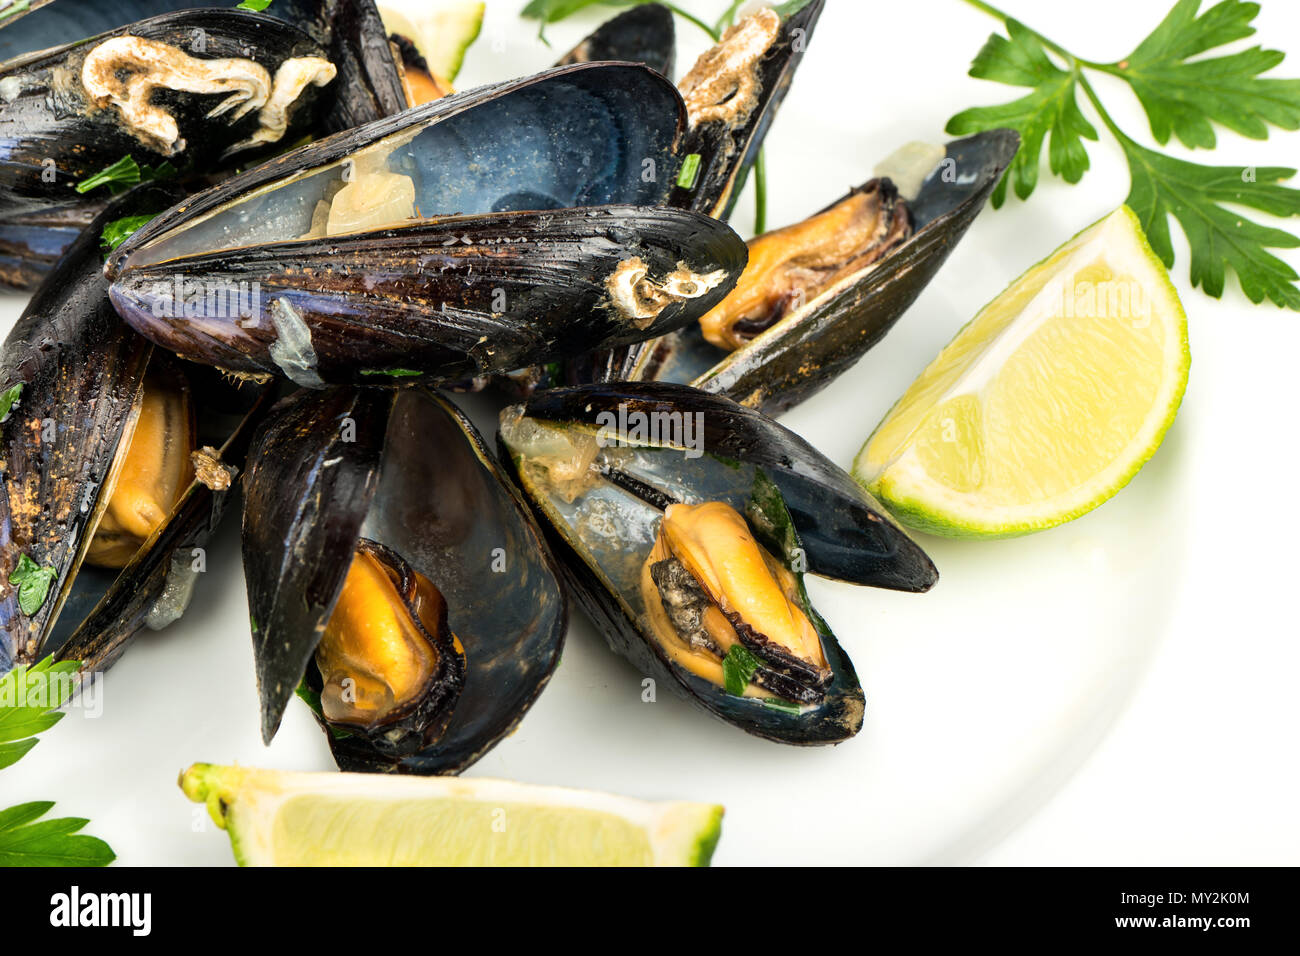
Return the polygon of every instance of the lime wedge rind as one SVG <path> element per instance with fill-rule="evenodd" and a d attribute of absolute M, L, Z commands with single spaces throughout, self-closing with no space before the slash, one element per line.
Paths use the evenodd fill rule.
<path fill-rule="evenodd" d="M 228 831 L 236 861 L 242 866 L 267 865 L 708 865 L 721 834 L 722 806 L 687 802 L 650 802 L 593 791 L 523 784 L 486 778 L 412 777 L 340 773 L 295 773 L 197 763 L 181 775 L 180 785 L 189 799 L 205 804 L 216 823 Z"/>
<path fill-rule="evenodd" d="M 867 490 L 883 501 L 897 519 L 916 530 L 951 537 L 1014 537 L 1060 525 L 1097 508 L 1127 484 L 1155 452 L 1175 418 L 1185 392 L 1190 365 L 1186 317 L 1169 275 L 1144 236 L 1135 214 L 1125 206 L 1085 229 L 1030 269 L 968 322 L 893 407 L 869 437 L 853 464 L 853 474 Z M 990 366 L 998 367 L 998 357 L 980 364 L 984 357 L 997 351 L 998 338 L 1007 334 L 1027 338 L 1018 321 L 1036 322 L 1043 317 L 1041 302 L 1058 291 L 1052 284 L 1073 277 L 1072 267 L 1100 249 L 1141 277 L 1151 316 L 1161 317 L 1162 327 L 1171 332 L 1162 345 L 1159 385 L 1148 414 L 1123 450 L 1072 492 L 1012 505 L 984 501 L 978 491 L 956 489 L 927 475 L 911 443 L 927 423 L 927 401 L 938 409 L 954 395 L 967 392 L 980 396 Z M 996 326 L 998 307 L 1021 309 L 1006 326 Z M 983 320 L 999 331 L 986 348 L 979 325 Z M 965 365 L 960 353 L 965 338 L 978 344 Z M 956 377 L 946 381 L 942 376 L 946 356 Z M 922 385 L 928 375 L 934 378 L 929 395 Z M 904 416 L 914 419 L 908 429 Z"/>

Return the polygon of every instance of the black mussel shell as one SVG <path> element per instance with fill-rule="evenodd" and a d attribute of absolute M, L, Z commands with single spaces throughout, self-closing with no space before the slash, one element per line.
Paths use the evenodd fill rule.
<path fill-rule="evenodd" d="M 244 555 L 265 740 L 273 737 L 289 699 L 304 680 L 310 693 L 315 649 L 332 612 L 360 536 L 389 547 L 438 588 L 446 601 L 450 628 L 465 648 L 465 683 L 445 731 L 422 752 L 395 758 L 379 753 L 362 738 L 329 734 L 331 748 L 342 769 L 451 774 L 470 765 L 513 729 L 543 689 L 559 659 L 566 623 L 566 606 L 554 563 L 528 510 L 464 416 L 439 396 L 421 389 L 388 390 L 337 388 L 298 392 L 281 403 L 258 436 L 245 484 Z"/>
<path fill-rule="evenodd" d="M 686 382 L 774 415 L 814 395 L 854 364 L 888 332 L 929 283 L 983 207 L 1018 148 L 1019 138 L 1013 130 L 995 130 L 948 143 L 945 157 L 924 181 L 917 197 L 907 203 L 913 223 L 913 236 L 883 259 L 827 289 L 730 354 L 703 340 L 698 323 L 653 343 L 642 344 L 621 374 L 630 379 Z"/>
<path fill-rule="evenodd" d="M 0 494 L 0 672 L 54 654 L 58 659 L 82 661 L 83 669 L 102 669 L 112 663 L 141 626 L 163 626 L 183 610 L 203 558 L 200 552 L 220 516 L 228 492 L 194 481 L 175 504 L 166 522 L 121 571 L 91 567 L 81 563 L 93 529 L 107 501 L 105 486 L 150 366 L 180 368 L 121 322 L 108 301 L 100 248 L 102 228 L 115 219 L 158 209 L 176 200 L 174 190 L 143 186 L 114 203 L 82 233 L 28 305 L 0 352 L 0 390 L 23 386 L 1 429 L 4 465 Z M 179 370 L 200 402 L 199 444 L 218 447 L 222 464 L 237 468 L 265 397 L 249 388 L 238 392 L 204 368 Z M 23 614 L 9 577 L 23 556 L 55 573 L 44 599 L 32 615 Z"/>
<path fill-rule="evenodd" d="M 99 79 L 122 56 L 114 82 L 124 75 L 146 76 L 128 51 L 108 53 L 111 46 L 133 36 L 173 51 L 175 56 L 202 61 L 251 60 L 273 77 L 283 63 L 293 57 L 325 57 L 325 52 L 305 34 L 280 20 L 238 10 L 193 10 L 153 18 L 86 40 L 16 58 L 0 67 L 0 83 L 14 88 L 0 101 L 0 149 L 6 160 L 0 167 L 0 217 L 6 218 L 83 201 L 72 187 L 130 155 L 142 166 L 158 167 L 164 162 L 187 173 L 200 173 L 219 167 L 226 152 L 248 141 L 260 127 L 256 96 L 234 105 L 227 98 L 233 86 L 220 93 L 191 93 L 180 90 L 183 81 L 159 70 L 160 82 L 150 95 L 151 115 L 141 106 L 139 118 L 128 120 L 116 104 L 96 105 L 94 89 L 83 84 L 83 66 L 94 57 L 104 59 Z M 275 147 L 283 148 L 314 127 L 318 85 L 309 81 L 287 111 L 287 125 L 272 143 L 253 145 L 241 162 Z M 170 137 L 163 126 L 167 121 L 176 124 Z M 151 57 L 158 48 L 153 47 L 138 54 Z M 93 190 L 88 201 L 99 201 Z"/>
<path fill-rule="evenodd" d="M 258 57 L 261 50 L 272 53 L 291 38 L 300 45 L 304 36 L 337 67 L 337 77 L 323 88 L 306 90 L 292 114 L 293 129 L 272 148 L 234 154 L 228 162 L 218 162 L 222 149 L 187 150 L 183 157 L 169 159 L 189 189 L 203 188 L 205 175 L 232 169 L 273 149 L 290 146 L 303 135 L 343 130 L 399 112 L 406 107 L 400 78 L 373 0 L 278 0 L 259 18 L 238 10 L 216 11 L 222 22 L 249 27 L 232 33 L 225 25 L 212 36 L 210 12 L 193 11 L 190 0 L 133 0 L 110 4 L 94 0 L 38 1 L 0 21 L 0 75 L 23 55 L 81 42 L 85 36 L 148 29 L 149 18 L 186 10 L 170 20 L 180 23 L 177 36 L 191 44 L 201 30 L 215 51 L 234 39 L 229 55 Z M 148 167 L 161 162 L 133 138 L 123 144 L 119 135 L 101 138 L 103 124 L 89 124 L 73 117 L 74 129 L 66 131 L 66 109 L 54 118 L 41 115 L 41 104 L 21 99 L 10 128 L 14 144 L 8 177 L 0 177 L 14 191 L 0 214 L 0 285 L 28 289 L 41 280 L 79 232 L 106 204 L 109 187 L 100 187 L 82 196 L 70 189 L 76 182 L 129 154 Z M 49 141 L 36 138 L 52 124 L 59 133 L 50 153 Z M 263 25 L 269 18 L 280 26 L 269 30 Z M 209 105 L 220 99 L 208 96 Z"/>
<path fill-rule="evenodd" d="M 769 129 L 788 90 L 824 6 L 824 0 L 812 0 L 798 11 L 782 18 L 771 44 L 749 61 L 749 73 L 755 88 L 752 105 L 744 115 L 732 118 L 704 118 L 690 124 L 682 153 L 700 155 L 698 171 L 692 184 L 675 186 L 671 200 L 673 205 L 702 212 L 724 220 L 729 217 Z M 736 91 L 735 84 L 724 85 L 717 90 L 722 100 L 711 105 L 724 107 Z M 692 75 L 689 71 L 682 81 L 683 88 Z M 743 22 L 732 29 L 743 29 Z"/>
<path fill-rule="evenodd" d="M 727 226 L 695 212 L 660 207 L 676 167 L 681 101 L 666 80 L 642 66 L 586 63 L 438 100 L 395 117 L 320 141 L 200 194 L 141 229 L 109 259 L 115 306 L 140 333 L 184 357 L 243 373 L 285 373 L 301 385 L 450 382 L 651 338 L 697 319 L 729 292 L 745 261 L 744 245 Z M 409 182 L 420 219 L 319 238 L 298 238 L 313 231 L 313 213 L 359 162 L 382 164 L 380 176 Z M 202 292 L 211 287 L 239 289 L 241 308 L 230 310 L 227 297 L 209 310 Z M 650 306 L 628 292 L 652 288 Z"/>
<path fill-rule="evenodd" d="M 556 65 L 601 61 L 620 61 L 644 64 L 667 77 L 672 78 L 675 56 L 675 29 L 672 12 L 660 3 L 644 3 L 636 6 L 608 20 L 560 59 Z"/>
<path fill-rule="evenodd" d="M 745 515 L 757 536 L 794 571 L 797 559 L 812 573 L 907 590 L 926 590 L 937 576 L 927 557 L 855 483 L 799 438 L 758 413 L 688 387 L 665 384 L 614 384 L 545 391 L 503 412 L 499 441 L 516 477 L 551 538 L 573 594 L 616 651 L 707 710 L 754 735 L 790 744 L 836 743 L 854 735 L 863 723 L 863 695 L 851 662 L 816 611 L 804 606 L 820 637 L 832 675 L 821 700 L 792 710 L 751 697 L 737 697 L 672 661 L 650 632 L 639 585 L 641 569 L 656 539 L 661 508 L 670 502 L 724 501 Z M 530 436 L 529 423 L 551 426 L 602 449 L 586 474 L 570 474 L 568 448 L 553 445 L 552 435 Z M 564 482 L 552 483 L 531 469 L 551 453 L 564 463 Z M 659 422 L 657 434 L 644 431 L 647 422 Z"/>
<path fill-rule="evenodd" d="M 324 94 L 327 130 L 338 131 L 402 111 L 406 106 L 400 80 L 374 0 L 276 0 L 263 11 L 264 16 L 292 24 L 325 50 L 339 71 L 336 83 Z M 125 0 L 113 4 L 96 0 L 34 0 L 28 8 L 0 20 L 0 63 L 20 55 L 57 46 L 118 29 L 150 17 L 195 8 L 194 0 Z"/>
<path fill-rule="evenodd" d="M 273 244 L 125 269 L 111 290 L 116 308 L 139 332 L 183 356 L 233 371 L 286 374 L 301 386 L 326 383 L 405 384 L 415 377 L 441 383 L 518 368 L 532 360 L 548 360 L 585 351 L 593 344 L 626 345 L 695 320 L 724 297 L 743 267 L 743 244 L 724 224 L 684 211 L 648 207 L 612 206 L 441 219 L 431 223 L 321 241 Z M 646 323 L 611 299 L 610 284 L 632 262 L 642 263 L 653 281 L 662 281 L 685 266 L 706 291 L 694 298 L 669 302 Z M 220 288 L 250 287 L 250 312 L 197 321 L 175 304 L 192 296 L 186 283 L 195 275 Z M 283 352 L 300 332 L 302 346 Z"/>
<path fill-rule="evenodd" d="M 19 289 L 33 288 L 44 279 L 77 237 L 103 209 L 107 200 L 65 206 L 0 220 L 0 287 Z"/>
<path fill-rule="evenodd" d="M 536 392 L 521 407 L 526 417 L 595 432 L 608 423 L 629 415 L 632 421 L 658 421 L 690 414 L 698 426 L 697 440 L 703 456 L 687 460 L 681 486 L 691 491 L 692 463 L 719 460 L 746 478 L 741 484 L 751 486 L 753 469 L 761 469 L 778 486 L 806 554 L 809 573 L 856 584 L 915 592 L 926 591 L 936 583 L 939 573 L 922 549 L 855 480 L 800 437 L 763 414 L 723 397 L 678 384 L 618 382 Z M 680 451 L 667 458 L 681 463 Z M 660 436 L 666 446 L 673 447 L 673 442 Z"/>

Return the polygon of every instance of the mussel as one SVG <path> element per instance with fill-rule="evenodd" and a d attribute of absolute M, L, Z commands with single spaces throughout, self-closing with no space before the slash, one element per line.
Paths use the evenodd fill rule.
<path fill-rule="evenodd" d="M 17 58 L 0 69 L 0 142 L 7 158 L 0 184 L 0 214 L 6 217 L 76 201 L 75 185 L 130 155 L 146 166 L 168 162 L 179 168 L 198 155 L 209 169 L 215 159 L 293 139 L 312 126 L 315 91 L 335 80 L 336 68 L 310 38 L 279 20 L 237 10 L 200 10 L 159 16 L 83 41 Z"/>
<path fill-rule="evenodd" d="M 402 111 L 405 105 L 400 75 L 379 14 L 372 0 L 274 0 L 262 13 L 263 18 L 278 19 L 307 35 L 325 54 L 338 71 L 337 81 L 322 92 L 325 130 L 338 131 Z M 9 61 L 24 54 L 61 46 L 161 15 L 194 8 L 193 0 L 120 0 L 114 4 L 96 0 L 32 0 L 0 19 L 0 61 Z"/>
<path fill-rule="evenodd" d="M 682 152 L 686 158 L 667 201 L 676 207 L 698 211 L 724 221 L 728 218 L 790 85 L 823 7 L 823 0 L 815 0 L 786 15 L 776 8 L 761 7 L 728 29 L 719 42 L 703 54 L 678 84 L 687 106 L 688 127 Z M 507 393 L 520 398 L 540 388 L 629 379 L 651 345 L 644 343 L 629 346 L 598 349 L 561 363 L 529 367 L 497 380 Z M 568 55 L 581 57 L 588 49 L 606 49 L 654 64 L 656 58 L 672 67 L 671 13 L 655 4 L 636 7 L 609 21 Z"/>
<path fill-rule="evenodd" d="M 905 195 L 887 174 L 872 179 L 807 220 L 751 239 L 749 265 L 733 293 L 692 327 L 635 348 L 620 376 L 633 380 L 686 382 L 770 413 L 784 411 L 814 394 L 851 366 L 886 334 L 930 281 L 983 206 L 1018 147 L 1018 137 L 1012 130 L 994 130 L 929 150 L 913 150 L 924 166 L 916 176 L 914 164 L 885 163 L 897 176 L 913 178 Z"/>
<path fill-rule="evenodd" d="M 565 597 L 537 525 L 467 419 L 444 399 L 419 387 L 395 390 L 337 388 L 299 391 L 279 404 L 258 435 L 245 483 L 243 546 L 265 741 L 270 742 L 295 691 L 307 701 L 324 729 L 337 763 L 344 769 L 446 774 L 466 768 L 513 729 L 547 683 L 558 661 L 567 619 Z"/>
<path fill-rule="evenodd" d="M 502 412 L 499 440 L 516 479 L 551 537 L 573 595 L 620 654 L 713 714 L 757 736 L 792 744 L 837 743 L 857 733 L 863 719 L 863 695 L 851 662 L 809 602 L 801 580 L 804 571 L 855 583 L 922 592 L 937 581 L 936 569 L 921 549 L 854 481 L 794 434 L 757 412 L 689 387 L 664 383 L 612 383 L 543 391 Z"/>
<path fill-rule="evenodd" d="M 686 105 L 689 127 L 683 152 L 694 156 L 695 173 L 676 183 L 670 203 L 727 220 L 794 76 L 824 6 L 824 0 L 812 0 L 793 13 L 783 15 L 778 8 L 763 7 L 728 28 L 717 45 L 705 52 L 678 83 Z"/>
<path fill-rule="evenodd" d="M 39 280 L 81 229 L 103 208 L 116 183 L 96 186 L 83 193 L 72 188 L 129 157 L 143 177 L 168 175 L 194 189 L 210 185 L 208 179 L 292 145 L 305 136 L 346 129 L 405 109 L 401 73 L 371 0 L 280 0 L 263 15 L 240 10 L 188 10 L 184 0 L 130 0 L 112 5 L 90 0 L 61 0 L 24 8 L 0 20 L 0 142 L 7 158 L 0 186 L 0 284 L 23 288 Z"/>
<path fill-rule="evenodd" d="M 47 283 L 38 291 L 6 340 L 0 358 L 0 390 L 16 399 L 3 423 L 3 476 L 0 492 L 0 672 L 53 655 L 60 660 L 79 660 L 87 671 L 111 665 L 140 627 L 164 627 L 184 611 L 199 572 L 207 567 L 203 548 L 223 510 L 232 476 L 242 463 L 252 429 L 267 400 L 261 390 L 237 389 L 208 369 L 188 366 L 158 351 L 120 322 L 109 302 L 100 256 L 101 228 L 111 220 L 176 198 L 173 192 L 146 186 L 110 206 L 73 245 Z"/>
<path fill-rule="evenodd" d="M 187 358 L 246 375 L 285 374 L 301 385 L 456 381 L 605 347 L 642 341 L 692 322 L 723 299 L 744 266 L 745 246 L 728 227 L 701 214 L 661 207 L 680 162 L 681 101 L 668 81 L 642 66 L 581 64 L 445 98 L 301 148 L 194 197 L 143 227 L 112 255 L 107 263 L 116 308 L 142 335 Z M 212 306 L 207 291 L 245 289 L 237 309 L 223 296 Z"/>

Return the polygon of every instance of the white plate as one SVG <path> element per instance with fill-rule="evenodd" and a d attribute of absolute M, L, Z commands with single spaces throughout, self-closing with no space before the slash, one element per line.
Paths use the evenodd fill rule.
<path fill-rule="evenodd" d="M 812 597 L 855 661 L 868 698 L 867 720 L 861 735 L 840 747 L 802 750 L 753 739 L 667 695 L 643 704 L 640 673 L 608 651 L 589 623 L 576 613 L 560 668 L 516 734 L 487 755 L 470 773 L 615 791 L 646 798 L 686 798 L 722 802 L 728 810 L 716 863 L 964 862 L 976 859 L 1031 815 L 1095 748 L 1140 682 L 1167 627 L 1187 552 L 1186 413 L 1152 462 L 1118 498 L 1077 522 L 1030 538 L 989 544 L 920 538 L 942 572 L 939 585 L 927 595 L 905 595 L 812 581 Z M 235 515 L 210 548 L 209 570 L 185 619 L 162 633 L 143 635 L 104 681 L 102 715 L 76 710 L 15 769 L 0 775 L 1 802 L 57 798 L 57 812 L 91 817 L 89 831 L 107 839 L 126 864 L 223 863 L 231 860 L 226 838 L 175 787 L 176 772 L 197 759 L 294 769 L 333 769 L 326 745 L 305 707 L 294 703 L 272 747 L 261 746 Z M 780 225 L 808 214 L 868 177 L 875 161 L 909 139 L 943 140 L 942 125 L 957 108 L 1020 94 L 964 77 L 965 65 L 994 25 L 966 10 L 948 31 L 929 30 L 940 4 L 869 6 L 832 0 L 769 142 L 770 224 Z M 834 385 L 783 419 L 843 466 L 900 392 L 974 311 L 1031 263 L 1113 206 L 1124 193 L 1124 174 L 1103 156 L 1083 188 L 1045 182 L 1030 204 L 983 214 L 936 280 L 887 339 Z M 496 0 L 459 83 L 463 87 L 545 67 L 609 11 L 550 28 L 552 51 L 534 41 L 532 25 L 516 19 L 518 3 Z M 692 27 L 679 21 L 679 72 L 703 49 Z M 6 328 L 22 308 L 20 297 L 0 297 Z M 746 234 L 753 204 L 745 196 L 732 223 Z M 890 39 L 947 33 L 924 45 Z"/>

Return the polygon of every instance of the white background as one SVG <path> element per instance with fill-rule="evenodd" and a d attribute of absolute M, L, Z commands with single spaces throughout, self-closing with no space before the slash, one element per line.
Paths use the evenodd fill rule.
<path fill-rule="evenodd" d="M 716 862 L 806 862 L 1046 864 L 1294 864 L 1300 861 L 1296 614 L 1295 413 L 1290 391 L 1300 350 L 1300 315 L 1248 303 L 1233 284 L 1220 302 L 1188 287 L 1186 245 L 1175 228 L 1175 281 L 1189 314 L 1193 367 L 1186 401 L 1164 447 L 1131 486 L 1096 512 L 1066 527 L 1015 542 L 967 543 L 922 539 L 944 575 L 935 591 L 919 598 L 817 583 L 813 595 L 853 656 L 868 695 L 867 724 L 859 738 L 833 750 L 797 751 L 752 740 L 671 700 L 640 704 L 640 674 L 607 652 L 588 624 L 577 616 L 556 679 L 515 735 L 487 756 L 472 773 L 609 789 L 649 798 L 687 797 L 725 802 L 729 812 Z M 211 550 L 210 570 L 185 620 L 163 633 L 144 635 L 106 679 L 104 714 L 92 721 L 75 712 L 15 768 L 0 774 L 0 803 L 57 798 L 60 813 L 88 816 L 125 863 L 224 863 L 231 859 L 224 839 L 174 788 L 175 773 L 194 759 L 324 771 L 333 765 L 304 707 L 294 705 L 271 749 L 261 747 L 235 521 L 229 521 Z M 831 0 L 769 143 L 770 225 L 782 225 L 812 212 L 868 176 L 874 162 L 907 140 L 941 140 L 946 118 L 966 106 L 1008 101 L 1025 91 L 967 78 L 966 65 L 997 23 L 956 0 L 884 4 Z M 1124 199 L 1128 178 L 1117 148 L 1102 135 L 1083 183 L 1069 188 L 1045 171 L 1032 200 L 985 212 L 901 325 L 852 372 L 784 419 L 845 467 L 880 415 L 961 324 L 1027 266 Z M 1008 11 L 1090 60 L 1118 60 L 1164 16 L 1167 0 L 1092 0 L 1087 5 L 1007 0 Z M 467 58 L 460 88 L 545 67 L 607 12 L 550 28 L 553 51 L 535 42 L 533 25 L 516 20 L 517 0 L 491 0 L 483 36 Z M 1300 132 L 1259 143 L 1219 130 L 1220 149 L 1192 157 L 1217 164 L 1300 165 Z M 1291 50 L 1300 40 L 1300 7 L 1265 0 L 1257 40 Z M 1149 144 L 1144 115 L 1125 87 L 1102 76 L 1095 83 L 1122 129 Z M 679 21 L 679 74 L 703 46 L 694 27 Z M 20 296 L 0 296 L 6 327 L 22 309 Z M 752 204 L 740 202 L 732 225 L 748 235 Z M 683 0 L 693 10 L 712 13 L 724 4 Z M 1277 75 L 1300 75 L 1300 61 L 1287 61 Z"/>

